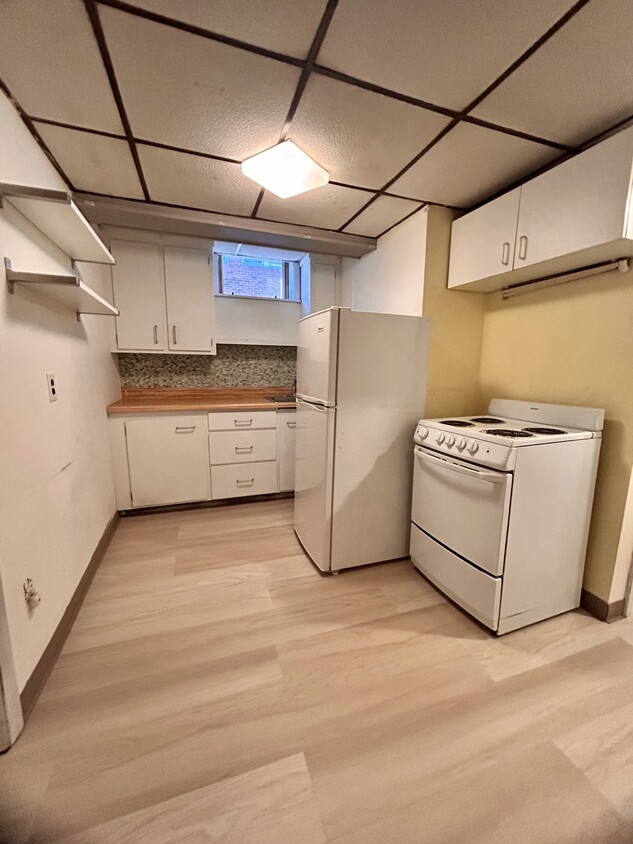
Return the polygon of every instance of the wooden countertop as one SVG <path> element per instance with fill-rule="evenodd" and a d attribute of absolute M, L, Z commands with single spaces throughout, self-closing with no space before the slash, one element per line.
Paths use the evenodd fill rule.
<path fill-rule="evenodd" d="M 292 393 L 293 387 L 271 387 L 269 388 L 212 388 L 166 389 L 155 388 L 139 389 L 124 389 L 120 400 L 106 407 L 108 415 L 163 412 L 170 413 L 199 411 L 210 412 L 241 410 L 272 410 L 296 407 L 295 402 L 273 402 L 269 397 L 277 395 L 287 395 Z"/>

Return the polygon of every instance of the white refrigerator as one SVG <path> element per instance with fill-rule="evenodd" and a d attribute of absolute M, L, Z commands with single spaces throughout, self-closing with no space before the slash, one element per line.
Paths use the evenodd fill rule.
<path fill-rule="evenodd" d="M 294 527 L 299 540 L 316 566 L 324 573 L 399 558 L 408 556 L 412 472 L 411 443 L 416 424 L 424 414 L 429 326 L 427 318 L 359 312 L 344 308 L 331 308 L 300 319 L 297 361 L 297 430 Z"/>

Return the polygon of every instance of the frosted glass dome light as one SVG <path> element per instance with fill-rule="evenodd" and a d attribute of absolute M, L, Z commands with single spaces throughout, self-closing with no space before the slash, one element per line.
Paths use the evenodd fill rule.
<path fill-rule="evenodd" d="M 296 145 L 288 140 L 244 160 L 241 165 L 243 174 L 274 194 L 281 198 L 288 198 L 327 184 L 329 180 L 329 174 Z"/>

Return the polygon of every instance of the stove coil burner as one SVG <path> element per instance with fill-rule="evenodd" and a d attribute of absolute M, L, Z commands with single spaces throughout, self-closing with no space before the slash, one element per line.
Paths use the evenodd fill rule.
<path fill-rule="evenodd" d="M 448 419 L 450 420 L 441 420 L 441 424 L 447 425 L 460 428 L 474 427 L 473 423 L 471 422 L 460 420 L 454 420 Z"/>
<path fill-rule="evenodd" d="M 510 438 L 528 438 L 533 436 L 533 434 L 525 430 L 501 429 L 487 429 L 483 433 Z"/>
<path fill-rule="evenodd" d="M 498 419 L 498 418 L 482 416 L 483 417 L 475 417 L 470 420 L 475 423 L 490 424 L 504 424 L 504 420 Z"/>
<path fill-rule="evenodd" d="M 561 435 L 567 433 L 567 432 L 561 429 L 544 427 L 528 427 L 523 430 L 532 434 L 547 435 Z"/>

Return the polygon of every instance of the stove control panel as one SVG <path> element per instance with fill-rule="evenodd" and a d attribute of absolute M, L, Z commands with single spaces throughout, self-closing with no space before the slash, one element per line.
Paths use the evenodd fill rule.
<path fill-rule="evenodd" d="M 423 424 L 418 424 L 413 441 L 418 445 L 423 445 L 427 448 L 446 454 L 461 455 L 464 460 L 473 462 L 480 465 L 488 466 L 507 471 L 514 469 L 516 458 L 516 450 L 505 443 L 494 443 L 468 436 L 449 434 Z"/>

